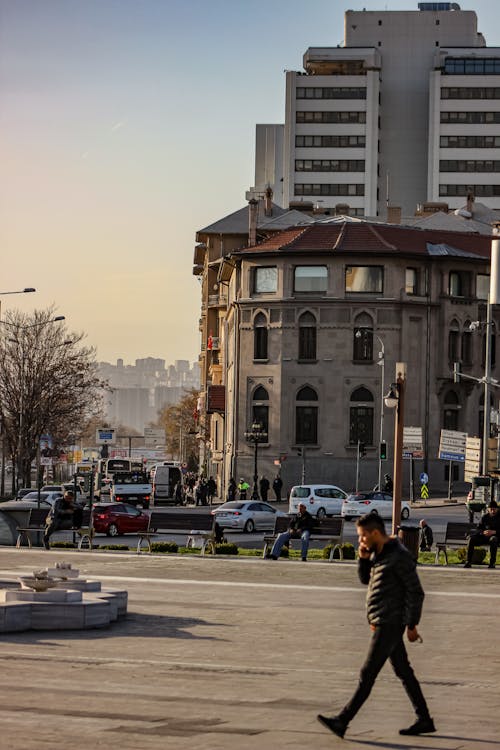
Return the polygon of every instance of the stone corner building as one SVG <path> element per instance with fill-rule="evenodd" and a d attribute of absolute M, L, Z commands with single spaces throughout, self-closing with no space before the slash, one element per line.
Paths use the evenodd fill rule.
<path fill-rule="evenodd" d="M 304 215 L 304 224 L 275 231 L 276 227 L 261 227 L 257 236 L 265 238 L 253 246 L 241 246 L 232 234 L 232 247 L 225 246 L 220 232 L 216 243 L 198 246 L 200 272 L 208 289 L 218 288 L 211 310 L 209 296 L 202 302 L 202 383 L 201 420 L 204 433 L 206 473 L 216 475 L 222 495 L 230 476 L 252 479 L 254 451 L 243 436 L 254 420 L 263 424 L 269 439 L 258 447 L 258 470 L 270 479 L 280 470 L 285 490 L 300 482 L 304 463 L 308 481 L 336 483 L 348 491 L 355 485 L 357 441 L 366 445 L 366 457 L 362 460 L 360 486 L 369 489 L 377 482 L 382 400 L 394 378 L 396 362 L 407 363 L 407 394 L 404 425 L 422 427 L 426 459 L 414 462 L 416 477 L 424 469 L 429 473 L 431 491 L 447 487 L 449 465 L 437 458 L 441 428 L 463 430 L 472 435 L 482 435 L 482 389 L 471 381 L 453 383 L 453 363 L 460 360 L 463 372 L 480 378 L 484 372 L 485 341 L 484 326 L 473 332 L 469 323 L 485 319 L 489 279 L 490 237 L 458 232 L 428 230 L 338 217 L 313 220 Z M 392 473 L 393 412 L 386 409 L 382 435 L 388 446 L 388 457 L 382 471 Z M 495 355 L 496 324 L 493 331 L 492 375 L 498 373 Z M 380 353 L 384 349 L 385 383 L 381 381 Z M 408 490 L 409 461 L 405 461 L 404 492 Z M 463 480 L 463 470 L 454 465 L 455 479 Z M 219 405 L 217 410 L 206 408 L 210 401 Z M 287 216 L 278 211 L 282 226 Z M 217 349 L 212 348 L 216 329 Z"/>

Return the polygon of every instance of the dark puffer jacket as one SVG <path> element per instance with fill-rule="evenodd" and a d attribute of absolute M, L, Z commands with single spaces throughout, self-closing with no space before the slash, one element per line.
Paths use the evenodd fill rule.
<path fill-rule="evenodd" d="M 421 616 L 424 593 L 417 574 L 415 563 L 410 553 L 398 540 L 391 538 L 384 546 L 380 554 L 372 554 L 369 559 L 360 558 L 358 571 L 361 582 L 368 585 L 366 604 L 368 621 L 372 625 L 396 624 L 413 628 L 418 624 Z"/>

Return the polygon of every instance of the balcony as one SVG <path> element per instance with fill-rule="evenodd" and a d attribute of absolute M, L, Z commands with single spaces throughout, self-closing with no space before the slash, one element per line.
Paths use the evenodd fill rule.
<path fill-rule="evenodd" d="M 208 295 L 208 307 L 227 307 L 227 295 L 223 294 L 215 294 L 211 295 Z"/>

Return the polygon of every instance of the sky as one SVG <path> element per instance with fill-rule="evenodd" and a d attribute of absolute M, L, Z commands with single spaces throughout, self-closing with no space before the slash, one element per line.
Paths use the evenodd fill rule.
<path fill-rule="evenodd" d="M 68 330 L 86 333 L 85 343 L 96 348 L 97 360 L 113 362 L 122 357 L 128 365 L 146 356 L 196 361 L 199 349 L 200 288 L 192 272 L 195 232 L 245 205 L 245 191 L 254 184 L 255 124 L 284 122 L 285 69 L 301 70 L 302 57 L 308 46 L 335 46 L 344 40 L 344 10 L 417 10 L 418 0 L 391 2 L 316 0 L 312 5 L 299 0 L 55 0 L 0 0 L 0 221 L 1 293 L 35 286 L 37 293 L 0 297 L 2 309 L 15 308 L 28 312 L 54 305 L 58 315 L 65 315 Z M 488 46 L 500 45 L 496 0 L 461 0 L 461 10 L 475 10 Z"/>

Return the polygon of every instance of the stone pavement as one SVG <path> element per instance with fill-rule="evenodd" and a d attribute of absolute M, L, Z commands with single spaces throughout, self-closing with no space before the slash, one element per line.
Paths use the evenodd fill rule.
<path fill-rule="evenodd" d="M 437 734 L 413 739 L 400 737 L 397 730 L 413 721 L 412 710 L 401 685 L 388 666 L 384 669 L 370 698 L 352 724 L 343 742 L 326 731 L 315 719 L 316 713 L 339 708 L 353 691 L 369 639 L 364 613 L 364 589 L 357 581 L 355 564 L 235 559 L 32 550 L 1 547 L 0 554 L 1 580 L 67 559 L 87 577 L 96 576 L 107 585 L 129 589 L 129 616 L 109 629 L 77 632 L 33 632 L 1 636 L 0 661 L 3 665 L 0 689 L 1 749 L 6 750 L 172 749 L 237 750 L 326 750 L 333 747 L 450 750 L 500 749 L 498 710 L 500 694 L 496 643 L 500 610 L 500 570 L 422 567 L 418 568 L 427 593 L 421 630 L 424 644 L 409 644 L 410 656 L 429 703 L 438 729 Z"/>

